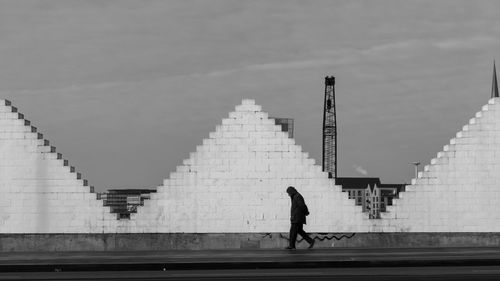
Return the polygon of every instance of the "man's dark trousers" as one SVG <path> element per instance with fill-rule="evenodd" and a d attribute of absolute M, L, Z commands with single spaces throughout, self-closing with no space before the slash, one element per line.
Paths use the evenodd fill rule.
<path fill-rule="evenodd" d="M 305 231 L 303 229 L 303 224 L 301 223 L 291 223 L 289 245 L 291 248 L 295 248 L 296 238 L 297 240 L 297 234 L 299 234 L 310 244 L 312 243 L 313 239 L 309 237 Z"/>

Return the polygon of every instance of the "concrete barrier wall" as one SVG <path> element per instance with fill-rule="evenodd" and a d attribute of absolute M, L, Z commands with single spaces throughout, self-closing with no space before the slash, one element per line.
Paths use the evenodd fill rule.
<path fill-rule="evenodd" d="M 144 251 L 222 249 L 275 248 L 280 249 L 288 245 L 288 233 L 243 233 L 239 234 L 233 233 L 159 233 L 132 233 L 128 234 L 0 234 L 0 252 L 67 251 Z M 401 248 L 424 247 L 497 247 L 500 243 L 500 233 L 482 233 L 474 232 L 472 233 L 319 233 L 310 233 L 316 240 L 315 248 L 356 247 L 396 247 Z M 299 239 L 298 248 L 307 248 L 308 243 Z"/>

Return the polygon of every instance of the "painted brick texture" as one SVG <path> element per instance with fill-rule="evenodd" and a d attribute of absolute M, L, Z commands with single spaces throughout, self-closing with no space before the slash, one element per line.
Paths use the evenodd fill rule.
<path fill-rule="evenodd" d="M 401 195 L 400 199 L 394 200 L 394 205 L 389 207 L 387 213 L 383 214 L 383 220 L 378 223 L 381 228 L 387 230 L 415 232 L 500 232 L 500 121 L 500 98 L 495 98 L 490 100 L 462 129 L 437 155 L 412 182 Z"/>
<path fill-rule="evenodd" d="M 96 194 L 90 192 L 91 188 L 81 176 L 50 144 L 24 116 L 6 100 L 0 100 L 0 190 L 2 195 L 0 199 L 0 233 L 102 233 L 116 230 L 116 216 L 111 214 L 108 208 L 102 206 L 102 201 L 96 200 Z"/>
<path fill-rule="evenodd" d="M 7 100 L 0 100 L 0 219 L 0 233 L 272 233 L 288 231 L 290 200 L 285 191 L 287 186 L 294 185 L 305 198 L 311 213 L 305 230 L 314 232 L 500 232 L 500 121 L 500 98 L 490 100 L 430 163 L 394 202 L 380 220 L 369 220 L 367 214 L 341 191 L 300 147 L 252 100 L 244 100 L 189 156 L 165 181 L 131 220 L 119 220 L 98 200 L 87 183 L 32 125 Z"/>
<path fill-rule="evenodd" d="M 355 232 L 368 230 L 368 221 L 360 206 L 356 206 L 339 187 L 334 185 L 327 175 L 287 134 L 252 100 L 244 100 L 209 136 L 170 176 L 152 197 L 132 218 L 137 224 L 137 230 L 147 232 L 179 232 L 202 233 L 225 232 L 286 232 L 289 228 L 290 200 L 285 190 L 290 185 L 295 186 L 305 198 L 310 210 L 306 230 L 317 232 Z"/>

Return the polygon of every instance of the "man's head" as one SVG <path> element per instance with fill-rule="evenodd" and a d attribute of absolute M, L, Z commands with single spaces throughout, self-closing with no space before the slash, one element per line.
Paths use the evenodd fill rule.
<path fill-rule="evenodd" d="M 296 189 L 292 186 L 289 186 L 286 191 L 290 197 L 291 197 L 297 193 L 298 193 Z"/>

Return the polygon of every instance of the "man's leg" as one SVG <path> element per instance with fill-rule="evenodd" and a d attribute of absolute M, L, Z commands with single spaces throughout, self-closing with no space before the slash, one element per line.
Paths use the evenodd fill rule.
<path fill-rule="evenodd" d="M 314 240 L 311 238 L 309 236 L 303 229 L 303 224 L 299 224 L 299 227 L 297 231 L 308 243 L 313 245 Z"/>
<path fill-rule="evenodd" d="M 289 236 L 289 247 L 291 248 L 295 248 L 295 246 L 298 230 L 300 224 L 295 223 L 291 223 L 290 231 Z"/>

